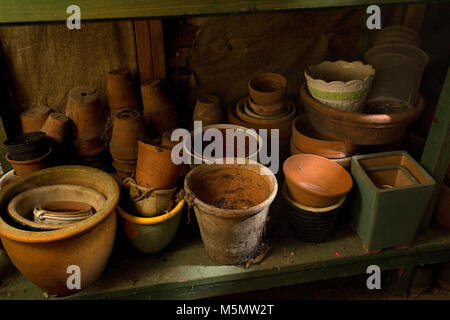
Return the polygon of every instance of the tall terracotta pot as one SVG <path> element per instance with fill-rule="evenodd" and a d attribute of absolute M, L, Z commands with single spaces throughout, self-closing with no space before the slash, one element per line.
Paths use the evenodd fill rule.
<path fill-rule="evenodd" d="M 103 134 L 105 127 L 105 120 L 103 108 L 98 98 L 98 94 L 95 88 L 87 86 L 79 86 L 70 90 L 66 109 L 66 115 L 73 121 L 73 137 L 76 139 L 87 139 L 100 138 Z"/>
<path fill-rule="evenodd" d="M 223 113 L 219 98 L 213 95 L 207 94 L 198 97 L 196 103 L 193 114 L 192 121 L 202 121 L 202 125 L 206 126 L 214 124 L 223 123 Z"/>
<path fill-rule="evenodd" d="M 139 100 L 136 87 L 132 79 L 131 75 L 129 71 L 125 69 L 119 69 L 108 72 L 107 77 L 107 82 L 106 87 L 107 95 L 109 106 L 112 112 L 117 113 L 118 110 L 126 108 L 131 109 L 137 110 L 139 106 Z"/>
<path fill-rule="evenodd" d="M 29 108 L 21 113 L 20 117 L 22 128 L 23 133 L 31 132 L 40 131 L 42 126 L 51 112 L 50 108 L 43 106 L 33 107 Z"/>
<path fill-rule="evenodd" d="M 168 97 L 161 84 L 160 80 L 153 80 L 152 82 L 141 84 L 141 90 L 143 106 L 143 112 L 145 120 L 145 124 L 153 129 L 157 135 L 162 135 L 165 131 L 177 127 L 177 121 L 176 110 L 172 102 Z"/>
<path fill-rule="evenodd" d="M 145 187 L 165 189 L 169 189 L 174 188 L 182 166 L 173 164 L 171 157 L 171 149 L 146 143 L 142 141 L 138 141 L 138 152 L 136 170 L 136 182 L 140 185 Z"/>

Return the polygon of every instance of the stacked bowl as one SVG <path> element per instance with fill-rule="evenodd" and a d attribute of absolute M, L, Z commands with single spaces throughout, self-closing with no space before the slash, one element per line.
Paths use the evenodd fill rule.
<path fill-rule="evenodd" d="M 346 196 L 353 186 L 353 181 L 351 176 L 344 168 L 332 161 L 320 156 L 309 154 L 297 154 L 287 158 L 283 165 L 283 170 L 285 177 L 285 185 L 283 188 L 283 195 L 290 208 L 289 213 L 294 234 L 301 240 L 316 242 L 325 240 L 335 226 L 337 221 L 337 215 L 345 200 Z"/>

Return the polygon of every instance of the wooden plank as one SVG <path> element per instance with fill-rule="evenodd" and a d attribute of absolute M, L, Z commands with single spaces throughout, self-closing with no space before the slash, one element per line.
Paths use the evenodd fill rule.
<path fill-rule="evenodd" d="M 152 78 L 166 80 L 166 69 L 164 48 L 163 31 L 162 20 L 149 20 L 150 32 L 151 43 L 152 57 L 153 67 L 152 72 L 154 77 Z"/>
<path fill-rule="evenodd" d="M 215 0 L 194 0 L 190 1 L 178 0 L 131 0 L 127 1 L 117 0 L 79 0 L 75 3 L 81 8 L 81 21 L 94 20 L 117 19 L 152 18 L 201 15 L 223 14 L 300 9 L 351 6 L 366 6 L 370 4 L 398 4 L 421 3 L 425 0 L 256 0 L 231 0 L 219 2 Z M 64 22 L 70 16 L 66 12 L 67 7 L 74 4 L 72 0 L 16 0 L 12 1 L 0 0 L 0 23 Z"/>
<path fill-rule="evenodd" d="M 436 181 L 436 187 L 421 225 L 420 232 L 423 232 L 427 227 L 431 219 L 438 197 L 440 188 L 445 176 L 446 170 L 450 161 L 450 68 L 449 66 L 444 82 L 438 102 L 429 134 L 426 143 L 424 151 L 422 156 L 421 163 L 426 170 L 431 174 Z"/>
<path fill-rule="evenodd" d="M 408 5 L 405 11 L 403 21 L 403 25 L 404 25 L 413 29 L 417 32 L 420 33 L 422 26 L 426 10 L 426 4 L 418 4 L 414 5 Z"/>

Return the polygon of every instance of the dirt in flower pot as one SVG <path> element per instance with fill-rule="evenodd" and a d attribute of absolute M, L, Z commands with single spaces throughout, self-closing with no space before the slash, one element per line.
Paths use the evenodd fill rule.
<path fill-rule="evenodd" d="M 252 171 L 233 168 L 224 168 L 211 172 L 205 173 L 203 177 L 197 181 L 193 187 L 193 191 L 200 200 L 210 205 L 224 209 L 243 209 L 255 206 L 265 201 L 270 196 L 270 187 L 262 176 Z"/>

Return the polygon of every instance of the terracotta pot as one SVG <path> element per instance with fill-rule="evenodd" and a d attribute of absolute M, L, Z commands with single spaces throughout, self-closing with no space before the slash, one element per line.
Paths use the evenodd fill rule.
<path fill-rule="evenodd" d="M 24 133 L 31 132 L 40 131 L 42 126 L 51 112 L 50 108 L 43 106 L 37 107 L 32 107 L 26 110 L 20 114 L 20 118 L 22 127 L 22 132 Z"/>
<path fill-rule="evenodd" d="M 450 229 L 450 187 L 444 183 L 442 183 L 441 190 L 439 196 L 438 202 L 436 208 L 436 221 L 443 226 Z"/>
<path fill-rule="evenodd" d="M 123 160 L 128 159 L 137 159 L 138 140 L 142 140 L 146 138 L 146 133 L 143 118 L 139 112 L 129 109 L 124 109 L 117 114 L 114 122 L 110 144 L 110 152 L 113 157 Z"/>
<path fill-rule="evenodd" d="M 162 215 L 154 217 L 137 217 L 130 214 L 118 206 L 118 211 L 121 218 L 121 224 L 124 231 L 133 246 L 137 248 L 140 251 L 146 253 L 157 253 L 163 250 L 174 238 L 178 229 L 181 219 L 183 205 L 184 207 L 185 200 L 181 200 L 172 210 Z"/>
<path fill-rule="evenodd" d="M 259 105 L 253 102 L 251 98 L 252 97 L 249 97 L 247 102 L 247 106 L 255 113 L 258 115 L 263 116 L 276 116 L 281 114 L 285 108 L 286 106 L 285 100 L 283 100 L 274 104 L 265 106 L 266 105 Z"/>
<path fill-rule="evenodd" d="M 47 153 L 40 157 L 35 159 L 31 160 L 22 161 L 12 160 L 9 153 L 6 154 L 6 159 L 11 165 L 17 175 L 18 176 L 22 177 L 39 170 L 46 168 L 50 165 L 50 161 L 49 157 L 53 149 L 50 147 Z"/>
<path fill-rule="evenodd" d="M 139 100 L 136 87 L 132 80 L 131 75 L 129 71 L 125 69 L 119 69 L 108 72 L 107 76 L 106 89 L 109 106 L 111 110 L 115 110 L 124 109 L 124 108 L 137 110 L 139 106 Z"/>
<path fill-rule="evenodd" d="M 12 137 L 8 139 L 4 142 L 4 146 L 6 150 L 10 155 L 10 159 L 18 161 L 22 161 L 31 160 L 38 158 L 42 156 L 48 152 L 50 146 L 44 132 L 36 131 L 38 132 L 33 132 L 23 133 Z"/>
<path fill-rule="evenodd" d="M 136 160 L 132 160 L 132 161 L 127 160 L 123 161 L 118 159 L 113 159 L 112 164 L 112 165 L 116 171 L 117 175 L 124 179 L 128 177 L 132 177 L 134 173 L 136 168 Z"/>
<path fill-rule="evenodd" d="M 221 123 L 223 123 L 223 113 L 219 98 L 213 95 L 206 94 L 198 97 L 194 109 L 193 114 L 192 121 L 202 121 L 202 125 L 205 126 Z"/>
<path fill-rule="evenodd" d="M 180 166 L 173 163 L 171 157 L 171 149 L 166 148 L 159 146 L 148 144 L 142 141 L 138 141 L 138 153 L 136 169 L 136 182 L 142 186 L 151 188 L 170 189 L 175 187 L 180 171 Z"/>
<path fill-rule="evenodd" d="M 38 213 L 33 213 L 36 208 L 43 209 L 49 204 L 56 201 L 61 202 L 67 201 L 72 202 L 81 200 L 87 204 L 89 209 L 94 208 L 96 212 L 102 209 L 106 200 L 102 194 L 95 190 L 78 185 L 60 184 L 37 187 L 18 194 L 12 198 L 7 207 L 8 213 L 14 221 L 18 223 L 18 227 L 25 230 L 41 229 L 52 230 L 67 227 L 67 223 L 73 223 L 79 221 L 66 221 L 66 223 L 55 223 L 55 221 L 45 219 L 45 211 L 43 217 Z M 40 217 L 44 219 L 36 218 L 36 214 Z M 56 215 L 54 211 L 51 215 Z"/>
<path fill-rule="evenodd" d="M 291 120 L 295 117 L 296 113 L 296 108 L 294 103 L 287 101 L 287 112 L 285 116 L 279 117 L 274 117 L 270 119 L 264 119 L 253 117 L 245 112 L 245 106 L 248 98 L 244 98 L 239 101 L 236 107 L 236 115 L 242 120 L 246 122 L 254 124 L 267 125 L 273 125 L 273 126 L 284 123 Z"/>
<path fill-rule="evenodd" d="M 190 206 L 193 206 L 200 229 L 201 236 L 207 253 L 210 258 L 224 264 L 238 264 L 245 263 L 254 258 L 260 243 L 269 213 L 269 207 L 276 195 L 278 187 L 276 179 L 272 172 L 267 167 L 248 160 L 247 164 L 238 164 L 230 165 L 222 164 L 200 165 L 191 170 L 185 180 L 185 198 Z"/>
<path fill-rule="evenodd" d="M 172 136 L 172 132 L 176 129 L 171 129 L 166 131 L 165 131 L 162 136 L 161 142 L 161 146 L 172 149 L 175 146 L 180 142 L 181 142 L 182 139 L 180 137 L 179 141 L 172 141 L 171 136 Z"/>
<path fill-rule="evenodd" d="M 66 115 L 72 120 L 73 124 L 72 129 L 74 139 L 90 139 L 101 138 L 104 132 L 105 126 L 105 122 L 104 111 L 100 103 L 96 89 L 88 86 L 80 86 L 70 90 L 68 97 L 68 100 L 66 108 Z"/>
<path fill-rule="evenodd" d="M 283 163 L 283 169 L 289 194 L 295 201 L 303 205 L 318 208 L 330 206 L 336 203 L 351 190 L 353 183 L 351 175 L 341 166 L 326 158 L 309 154 L 298 154 L 290 157 Z"/>
<path fill-rule="evenodd" d="M 279 74 L 273 73 L 261 73 L 249 80 L 248 84 L 249 94 L 252 99 L 256 104 L 263 105 L 273 105 L 285 99 L 286 92 L 287 81 L 285 77 Z"/>
<path fill-rule="evenodd" d="M 337 110 L 323 104 L 315 100 L 308 94 L 305 84 L 303 84 L 300 91 L 300 95 L 301 103 L 306 112 L 310 114 L 310 119 L 311 123 L 316 130 L 325 135 L 338 140 L 347 141 L 359 145 L 376 145 L 387 144 L 402 140 L 406 133 L 407 128 L 419 115 L 422 111 L 425 105 L 423 99 L 420 95 L 415 108 L 404 112 L 392 114 L 368 114 L 348 112 Z"/>
<path fill-rule="evenodd" d="M 292 138 L 295 144 L 302 152 L 317 155 L 328 158 L 335 159 L 347 157 L 354 155 L 358 151 L 358 146 L 348 142 L 332 140 L 331 138 L 321 134 L 311 125 L 308 114 L 304 114 L 297 117 L 292 123 Z"/>
<path fill-rule="evenodd" d="M 129 177 L 123 181 L 123 185 L 126 189 L 125 200 L 127 206 L 125 208 L 129 209 L 134 215 L 149 217 L 155 216 L 163 214 L 172 209 L 175 199 L 176 187 L 171 189 L 165 190 L 154 188 L 146 188 L 138 185 L 133 178 Z"/>
<path fill-rule="evenodd" d="M 141 90 L 143 105 L 143 112 L 145 120 L 145 124 L 153 129 L 157 135 L 161 135 L 168 130 L 177 127 L 177 121 L 176 110 L 172 102 L 167 96 L 159 80 L 155 80 L 141 85 Z"/>
<path fill-rule="evenodd" d="M 12 226 L 6 221 L 4 216 L 0 216 L 0 238 L 3 243 L 5 250 L 12 262 L 25 277 L 49 294 L 64 295 L 72 294 L 88 287 L 102 274 L 111 253 L 116 233 L 116 218 L 115 211 L 119 198 L 119 188 L 114 179 L 106 173 L 96 169 L 77 166 L 61 166 L 43 170 L 17 180 L 6 188 L 0 191 L 0 209 L 4 212 L 11 199 L 20 193 L 36 187 L 57 184 L 71 184 L 91 188 L 101 193 L 106 199 L 105 205 L 92 216 L 67 228 L 56 230 L 39 232 L 23 231 Z M 81 272 L 81 289 L 69 289 L 67 285 L 68 275 L 67 270 L 70 265 L 77 265 Z"/>
<path fill-rule="evenodd" d="M 51 139 L 57 143 L 61 145 L 64 143 L 67 137 L 69 120 L 69 118 L 63 114 L 58 112 L 52 112 L 48 117 L 41 129 L 41 131 L 46 133 L 47 137 Z"/>

